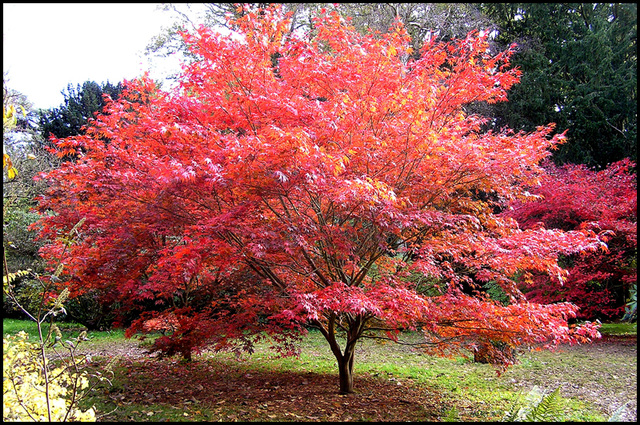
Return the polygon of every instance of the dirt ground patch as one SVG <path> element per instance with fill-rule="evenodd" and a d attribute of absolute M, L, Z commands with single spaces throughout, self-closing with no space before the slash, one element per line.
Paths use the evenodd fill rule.
<path fill-rule="evenodd" d="M 175 364 L 174 374 L 163 379 L 162 385 L 150 385 L 146 380 L 148 376 L 156 376 L 164 371 L 157 363 L 145 361 L 131 369 L 129 378 L 133 385 L 111 393 L 110 397 L 119 404 L 140 403 L 152 406 L 161 403 L 181 408 L 188 412 L 188 407 L 197 405 L 199 409 L 211 412 L 202 419 L 234 421 L 400 421 L 410 418 L 431 421 L 437 420 L 440 410 L 438 394 L 430 394 L 419 388 L 403 387 L 364 375 L 359 377 L 357 395 L 339 395 L 336 390 L 337 386 L 335 376 L 324 374 L 305 373 L 249 372 L 234 369 L 220 370 L 205 362 L 196 362 L 187 369 Z"/>

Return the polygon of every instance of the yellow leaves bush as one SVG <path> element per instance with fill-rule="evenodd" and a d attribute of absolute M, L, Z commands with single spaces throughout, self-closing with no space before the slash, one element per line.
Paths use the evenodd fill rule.
<path fill-rule="evenodd" d="M 85 374 L 79 374 L 75 371 L 59 367 L 49 368 L 45 376 L 45 370 L 46 366 L 40 353 L 38 344 L 28 342 L 28 335 L 22 331 L 15 335 L 9 335 L 3 338 L 3 421 L 96 421 L 95 412 L 93 408 L 83 412 L 73 406 L 70 398 L 79 396 L 73 391 L 79 392 L 88 387 L 88 380 Z"/>
<path fill-rule="evenodd" d="M 17 122 L 17 117 L 15 108 L 12 104 L 8 109 L 3 106 L 3 132 L 9 131 L 15 127 Z M 7 168 L 7 176 L 9 180 L 14 179 L 17 175 L 17 170 L 13 165 L 10 157 L 4 150 L 4 144 L 3 146 L 3 169 Z M 22 106 L 22 114 L 26 117 L 26 112 Z"/>

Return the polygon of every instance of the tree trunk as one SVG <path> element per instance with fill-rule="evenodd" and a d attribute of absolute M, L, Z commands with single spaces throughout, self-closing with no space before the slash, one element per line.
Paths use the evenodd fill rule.
<path fill-rule="evenodd" d="M 350 394 L 354 392 L 353 377 L 353 372 L 355 353 L 355 346 L 362 332 L 364 322 L 359 316 L 349 324 L 349 330 L 347 333 L 347 341 L 343 354 L 335 337 L 335 322 L 336 318 L 335 314 L 329 315 L 326 328 L 321 322 L 316 321 L 315 324 L 329 343 L 330 348 L 336 359 L 338 364 L 339 374 L 340 394 Z"/>
<path fill-rule="evenodd" d="M 353 385 L 353 375 L 354 355 L 354 351 L 345 353 L 342 357 L 338 359 L 339 375 L 340 390 L 339 394 L 350 394 L 354 392 Z"/>

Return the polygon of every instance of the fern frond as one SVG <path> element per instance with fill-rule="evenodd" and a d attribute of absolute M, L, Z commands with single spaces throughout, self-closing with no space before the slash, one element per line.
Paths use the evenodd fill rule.
<path fill-rule="evenodd" d="M 514 422 L 518 421 L 518 416 L 522 409 L 521 408 L 518 404 L 519 400 L 519 398 L 513 404 L 511 408 L 507 413 L 502 420 L 502 422 Z"/>
<path fill-rule="evenodd" d="M 526 416 L 525 420 L 534 422 L 541 421 L 549 421 L 558 420 L 563 413 L 559 402 L 560 400 L 560 387 L 558 387 L 547 395 L 542 397 L 540 401 L 534 405 Z"/>
<path fill-rule="evenodd" d="M 535 385 L 527 395 L 523 403 L 519 403 L 519 398 L 502 420 L 502 422 L 527 422 L 550 421 L 559 421 L 563 413 L 560 403 L 560 392 L 558 387 L 550 393 L 546 395 Z"/>

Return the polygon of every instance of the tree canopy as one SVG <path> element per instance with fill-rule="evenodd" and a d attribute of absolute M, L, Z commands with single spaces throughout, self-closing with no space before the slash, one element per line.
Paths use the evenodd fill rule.
<path fill-rule="evenodd" d="M 533 131 L 541 123 L 555 122 L 559 131 L 567 130 L 567 142 L 554 152 L 553 158 L 556 163 L 576 163 L 603 168 L 609 164 L 637 154 L 637 5 L 631 3 L 340 3 L 295 3 L 282 6 L 292 14 L 288 33 L 303 30 L 313 31 L 313 19 L 323 7 L 336 10 L 344 16 L 350 17 L 355 28 L 361 33 L 386 32 L 397 18 L 406 26 L 415 55 L 419 55 L 423 44 L 435 36 L 444 41 L 463 37 L 472 29 L 486 30 L 498 36 L 489 43 L 494 51 L 504 50 L 513 43 L 518 44 L 511 62 L 522 71 L 521 82 L 509 92 L 509 102 L 497 105 L 471 104 L 468 109 L 492 118 L 490 124 L 497 129 L 506 126 L 515 130 Z M 227 23 L 226 16 L 238 17 L 264 4 L 205 3 L 199 5 L 200 16 L 188 5 L 168 5 L 164 8 L 171 11 L 179 18 L 172 27 L 156 37 L 147 49 L 149 53 L 185 51 L 186 45 L 178 33 L 181 28 L 195 29 L 199 22 L 211 27 L 222 26 L 233 29 L 233 20 Z"/>
<path fill-rule="evenodd" d="M 85 134 L 55 141 L 61 155 L 79 154 L 77 162 L 68 162 L 45 176 L 52 187 L 40 201 L 40 235 L 51 242 L 40 252 L 52 263 L 63 262 L 68 286 L 75 294 L 94 288 L 132 308 L 145 302 L 154 313 L 133 324 L 132 330 L 166 326 L 175 332 L 159 340 L 159 348 L 170 354 L 181 351 L 186 357 L 202 346 L 251 351 L 253 344 L 268 334 L 282 354 L 295 354 L 295 339 L 309 326 L 317 327 L 325 337 L 339 365 L 340 392 L 353 392 L 354 348 L 361 337 L 397 339 L 399 329 L 422 330 L 425 349 L 442 354 L 474 349 L 481 342 L 497 341 L 514 346 L 583 341 L 598 334 L 592 326 L 570 327 L 566 320 L 576 315 L 572 304 L 541 305 L 527 302 L 516 286 L 516 274 L 535 270 L 563 280 L 565 272 L 557 265 L 557 254 L 599 249 L 604 246 L 592 230 L 520 229 L 514 220 L 496 215 L 509 201 L 531 197 L 526 186 L 536 184 L 545 173 L 539 164 L 563 138 L 562 132 L 551 136 L 553 125 L 543 125 L 530 132 L 482 131 L 487 119 L 464 111 L 469 102 L 502 102 L 521 74 L 509 66 L 512 50 L 490 55 L 486 33 L 473 32 L 463 39 L 446 43 L 429 41 L 415 60 L 407 31 L 398 21 L 388 33 L 361 35 L 335 11 L 323 13 L 314 20 L 314 33 L 286 36 L 290 23 L 278 7 L 248 12 L 233 23 L 241 36 L 223 36 L 204 27 L 183 35 L 195 59 L 185 66 L 177 89 L 162 91 L 147 77 L 128 83 L 121 99 L 107 102 L 106 112 L 91 122 Z M 508 303 L 495 302 L 481 286 L 491 281 L 506 295 Z M 59 237 L 73 228 L 80 234 L 70 246 Z"/>

